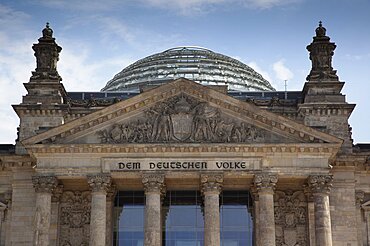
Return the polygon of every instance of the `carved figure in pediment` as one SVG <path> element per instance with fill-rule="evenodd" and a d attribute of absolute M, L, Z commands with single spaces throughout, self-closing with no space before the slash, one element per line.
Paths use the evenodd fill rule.
<path fill-rule="evenodd" d="M 225 116 L 217 109 L 211 106 L 206 102 L 200 102 L 184 95 L 180 95 L 158 104 L 145 111 L 143 117 L 127 123 L 113 125 L 112 127 L 98 132 L 97 133 L 102 143 L 148 143 L 171 142 L 211 142 L 224 143 L 233 142 L 237 143 L 254 142 L 260 142 L 264 140 L 265 132 L 247 123 L 230 119 Z"/>
<path fill-rule="evenodd" d="M 155 116 L 155 118 L 153 128 L 153 134 L 152 139 L 153 139 L 157 141 L 163 140 L 161 141 L 168 141 L 170 140 L 172 135 L 173 135 L 171 116 L 171 110 L 170 106 L 172 106 L 165 103 L 161 103 L 158 108 L 154 108 L 154 107 L 150 109 Z"/>

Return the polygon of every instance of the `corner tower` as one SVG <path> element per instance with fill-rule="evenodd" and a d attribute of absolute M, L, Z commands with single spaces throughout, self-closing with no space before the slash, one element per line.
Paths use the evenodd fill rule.
<path fill-rule="evenodd" d="M 32 48 L 35 52 L 34 54 L 36 58 L 36 68 L 33 72 L 28 83 L 23 83 L 28 93 L 22 98 L 22 102 L 18 105 L 13 105 L 13 107 L 20 119 L 19 135 L 17 141 L 19 141 L 32 136 L 46 129 L 63 124 L 63 120 L 68 107 L 66 103 L 66 91 L 61 81 L 62 79 L 58 73 L 57 68 L 57 63 L 59 59 L 59 54 L 62 49 L 55 41 L 53 37 L 53 31 L 49 26 L 48 22 L 42 32 L 42 37 L 38 38 L 38 43 L 33 45 Z M 17 142 L 18 152 L 22 150 Z"/>
<path fill-rule="evenodd" d="M 348 153 L 352 153 L 352 144 L 351 131 L 348 120 L 356 104 L 347 104 L 345 97 L 341 92 L 345 82 L 340 82 L 336 72 L 332 66 L 332 59 L 336 46 L 334 42 L 330 42 L 330 37 L 326 36 L 326 30 L 321 21 L 316 29 L 316 36 L 313 37 L 313 42 L 306 47 L 311 56 L 309 56 L 312 63 L 312 67 L 310 72 L 306 79 L 307 81 L 304 86 L 303 91 L 304 101 L 299 106 L 299 114 L 304 118 L 304 124 L 331 134 L 344 140 L 342 147 L 342 152 Z"/>

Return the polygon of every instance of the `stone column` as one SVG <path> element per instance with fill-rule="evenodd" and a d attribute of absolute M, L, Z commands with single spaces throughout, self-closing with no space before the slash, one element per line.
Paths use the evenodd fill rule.
<path fill-rule="evenodd" d="M 12 209 L 12 193 L 13 192 L 9 191 L 5 193 L 5 202 L 7 206 L 7 209 L 5 215 L 5 224 L 4 222 L 5 229 L 4 231 L 6 236 L 5 239 L 2 236 L 2 241 L 6 246 L 11 245 L 11 227 Z"/>
<path fill-rule="evenodd" d="M 315 246 L 315 221 L 314 206 L 313 197 L 312 193 L 310 189 L 307 185 L 304 185 L 304 192 L 307 198 L 307 222 L 309 237 L 309 246 Z"/>
<path fill-rule="evenodd" d="M 106 245 L 108 246 L 112 246 L 113 244 L 113 215 L 114 201 L 116 194 L 116 188 L 113 184 L 107 194 L 107 203 L 106 201 L 107 212 L 106 235 Z"/>
<path fill-rule="evenodd" d="M 4 245 L 5 241 L 5 237 L 7 235 L 3 232 L 5 232 L 4 224 L 5 220 L 5 212 L 7 208 L 6 204 L 5 204 L 1 202 L 0 203 L 0 245 Z"/>
<path fill-rule="evenodd" d="M 49 239 L 49 235 L 51 215 L 51 199 L 53 190 L 57 187 L 58 181 L 56 177 L 51 175 L 40 175 L 32 177 L 32 181 L 36 192 L 36 207 L 34 219 L 34 231 L 33 246 L 49 246 L 50 242 Z"/>
<path fill-rule="evenodd" d="M 204 246 L 220 246 L 220 217 L 219 196 L 222 188 L 223 180 L 223 174 L 202 174 L 201 177 L 202 193 L 204 197 Z"/>
<path fill-rule="evenodd" d="M 54 190 L 52 195 L 51 202 L 51 217 L 50 232 L 49 236 L 50 246 L 52 246 L 57 245 L 58 235 L 59 209 L 60 199 L 62 195 L 63 191 L 63 185 L 58 185 Z"/>
<path fill-rule="evenodd" d="M 254 245 L 256 246 L 260 246 L 259 239 L 259 230 L 258 232 L 259 226 L 259 216 L 258 218 L 259 210 L 259 200 L 257 190 L 253 185 L 250 190 L 253 198 L 253 215 L 254 231 L 253 229 L 254 237 Z"/>
<path fill-rule="evenodd" d="M 308 186 L 310 187 L 313 197 L 314 202 L 315 224 L 315 230 L 316 246 L 332 246 L 332 240 L 331 223 L 329 201 L 329 196 L 330 190 L 332 186 L 332 181 L 333 177 L 330 175 L 311 175 L 308 179 Z"/>
<path fill-rule="evenodd" d="M 278 178 L 277 175 L 271 174 L 256 174 L 254 177 L 254 186 L 258 193 L 259 201 L 259 210 L 258 214 L 259 222 L 258 221 L 259 226 L 258 230 L 259 238 L 259 242 L 261 246 L 275 246 L 275 230 L 274 207 L 274 202 L 273 198 L 274 192 Z"/>
<path fill-rule="evenodd" d="M 161 235 L 162 231 L 161 222 L 161 196 L 165 191 L 164 178 L 164 174 L 143 173 L 142 180 L 146 197 L 145 218 L 145 231 L 144 246 L 161 246 Z"/>
<path fill-rule="evenodd" d="M 370 245 L 370 206 L 369 201 L 362 205 L 362 209 L 364 210 L 364 224 L 365 222 L 364 228 L 364 232 L 363 239 L 364 245 Z"/>
<path fill-rule="evenodd" d="M 363 235 L 364 228 L 363 227 L 363 216 L 362 205 L 364 198 L 365 194 L 364 191 L 357 191 L 355 192 L 356 200 L 356 212 L 357 230 L 357 236 L 358 246 L 362 246 L 364 245 Z"/>
<path fill-rule="evenodd" d="M 98 174 L 94 175 L 90 175 L 86 178 L 91 189 L 91 208 L 90 231 L 90 241 L 89 246 L 105 246 L 106 240 L 106 200 L 107 192 L 111 185 L 111 179 L 110 175 L 104 174 Z"/>

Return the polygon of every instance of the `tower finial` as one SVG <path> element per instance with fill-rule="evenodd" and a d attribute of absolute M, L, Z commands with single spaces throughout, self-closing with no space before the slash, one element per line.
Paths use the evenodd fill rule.
<path fill-rule="evenodd" d="M 48 80 L 46 81 L 55 81 L 59 82 L 62 80 L 57 71 L 57 62 L 59 59 L 59 54 L 62 48 L 56 44 L 55 39 L 52 35 L 53 35 L 53 31 L 50 27 L 48 21 L 45 27 L 42 31 L 42 37 L 38 39 L 39 43 L 38 44 L 34 44 L 32 48 L 35 52 L 36 62 L 36 68 L 34 72 L 32 72 L 31 80 L 32 82 Z"/>
<path fill-rule="evenodd" d="M 326 36 L 326 29 L 322 25 L 322 21 L 319 21 L 319 26 L 315 29 L 316 35 L 313 39 L 313 42 L 307 46 L 307 49 L 310 53 L 310 59 L 312 62 L 312 68 L 310 73 L 307 77 L 307 81 L 337 81 L 338 77 L 336 74 L 336 70 L 333 69 L 332 64 L 332 58 L 334 54 L 334 51 L 336 47 L 335 43 L 330 42 L 330 37 Z"/>
<path fill-rule="evenodd" d="M 324 26 L 323 28 L 322 21 L 319 21 L 319 25 L 316 29 L 316 36 L 319 37 L 325 37 L 326 35 L 326 30 Z"/>
<path fill-rule="evenodd" d="M 41 38 L 46 39 L 52 39 L 53 31 L 50 27 L 49 25 L 49 21 L 48 23 L 47 21 L 46 26 L 42 31 L 43 37 Z"/>

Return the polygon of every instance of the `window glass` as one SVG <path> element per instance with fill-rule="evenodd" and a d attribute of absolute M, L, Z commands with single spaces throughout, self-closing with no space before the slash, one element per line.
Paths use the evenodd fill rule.
<path fill-rule="evenodd" d="M 164 200 L 162 214 L 164 223 L 163 224 L 163 235 L 162 246 L 203 246 L 204 230 L 204 226 L 203 211 L 201 207 L 202 199 L 198 191 L 168 191 Z"/>
<path fill-rule="evenodd" d="M 113 216 L 114 226 L 113 245 L 118 246 L 143 246 L 144 236 L 144 223 L 145 201 L 145 197 L 144 192 L 140 191 L 132 191 L 128 192 L 124 191 L 119 191 L 116 197 L 114 205 Z"/>
<path fill-rule="evenodd" d="M 253 246 L 253 222 L 251 212 L 252 207 L 251 204 L 252 204 L 249 192 L 245 191 L 223 191 L 220 197 L 220 222 L 221 242 L 221 246 Z"/>

